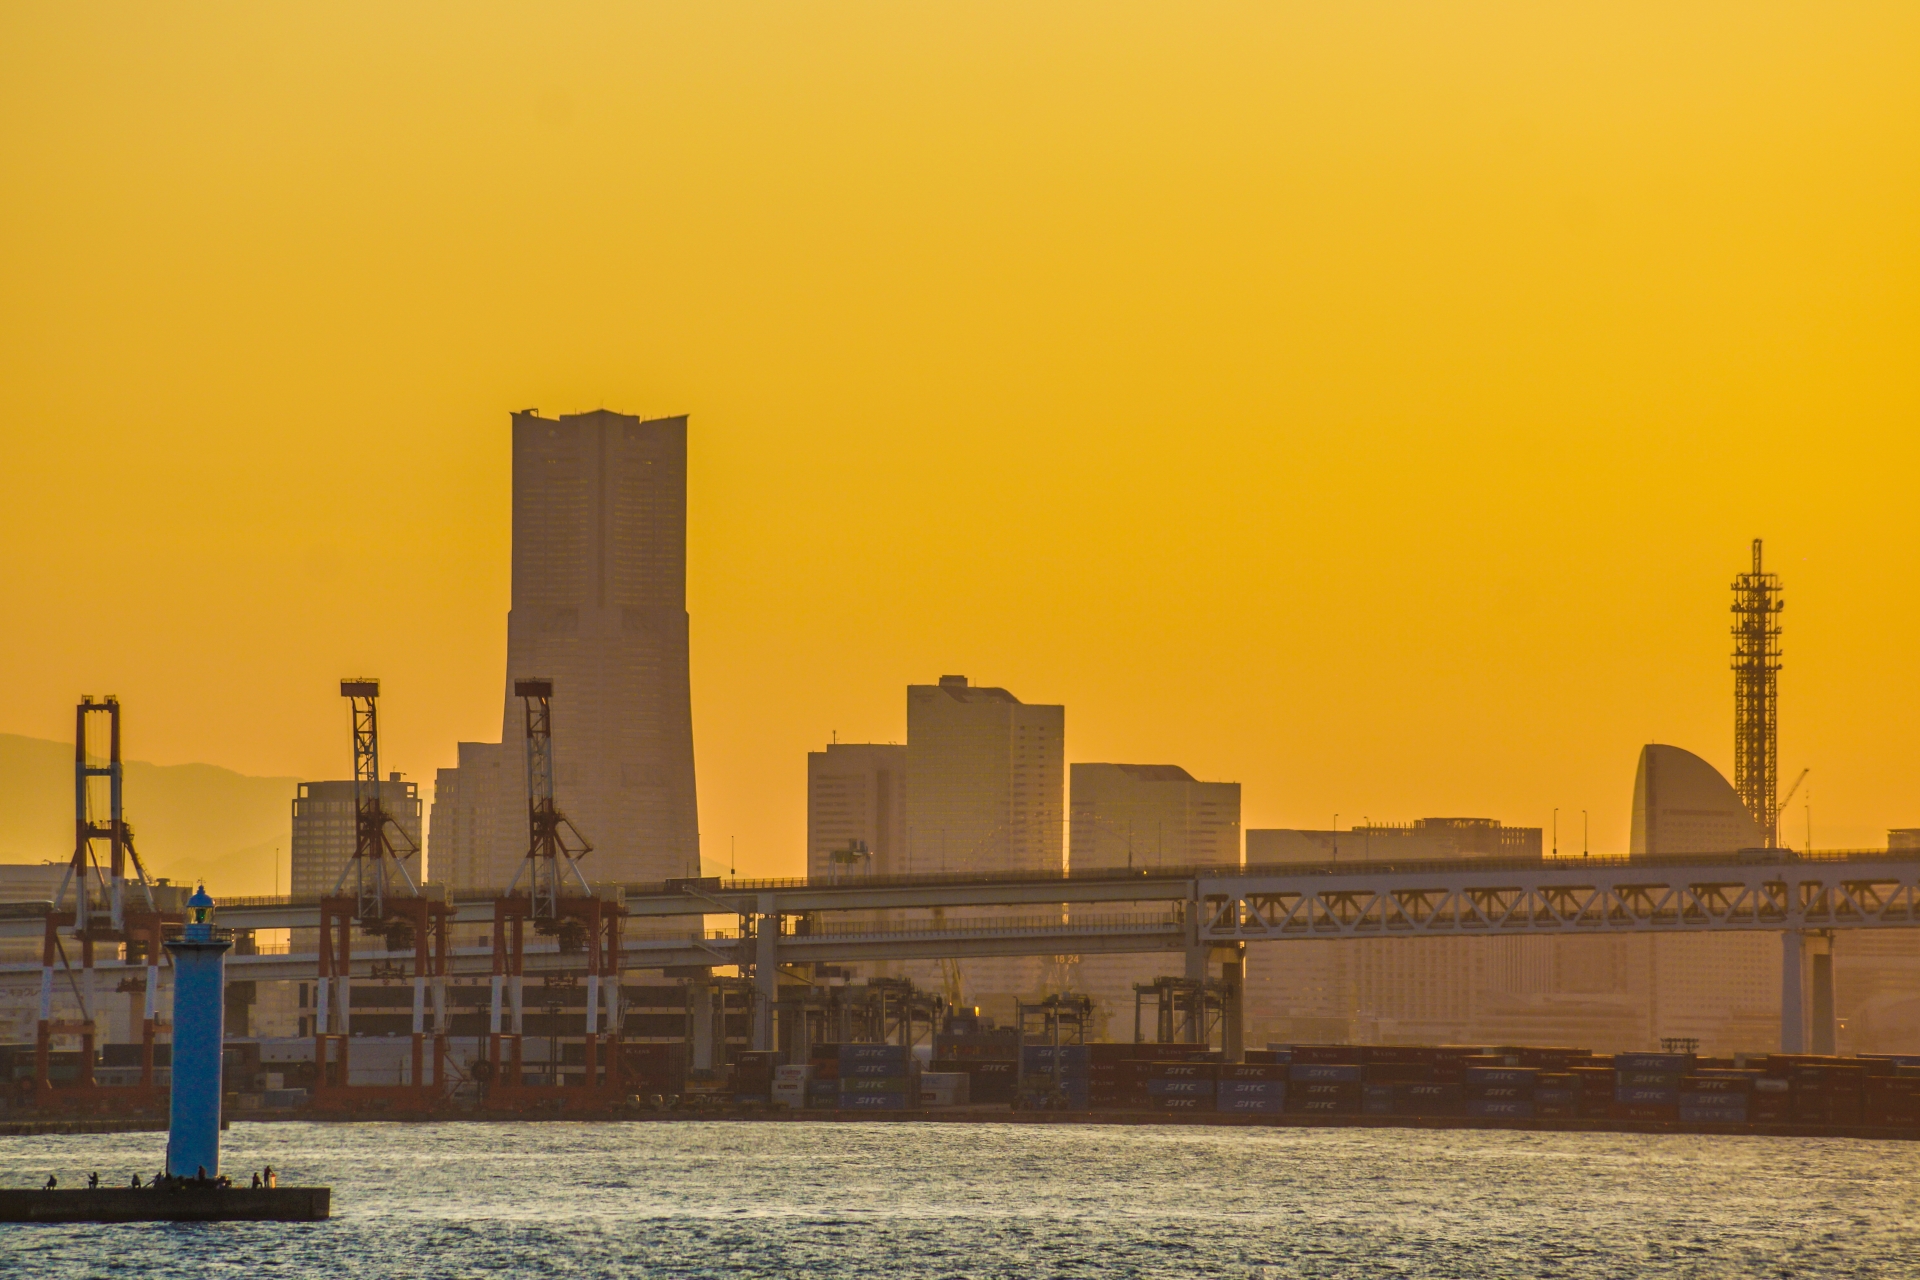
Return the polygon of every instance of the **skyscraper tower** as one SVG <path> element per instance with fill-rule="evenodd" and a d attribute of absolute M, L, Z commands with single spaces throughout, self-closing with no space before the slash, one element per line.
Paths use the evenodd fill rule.
<path fill-rule="evenodd" d="M 515 681 L 551 680 L 554 706 L 553 778 L 557 799 L 595 848 L 586 873 L 595 880 L 639 881 L 698 873 L 699 851 L 691 719 L 688 618 L 685 595 L 687 418 L 646 419 L 598 410 L 549 420 L 530 410 L 513 415 L 513 547 L 503 743 L 506 760 L 524 755 L 526 727 L 522 706 L 512 693 Z M 525 812 L 525 779 L 516 768 L 498 771 L 515 796 L 502 813 Z"/>
<path fill-rule="evenodd" d="M 1763 571 L 1761 538 L 1752 540 L 1752 571 L 1738 575 L 1733 583 L 1735 704 L 1735 789 L 1769 848 L 1778 844 L 1777 679 L 1782 663 L 1780 614 L 1784 607 L 1779 576 Z"/>

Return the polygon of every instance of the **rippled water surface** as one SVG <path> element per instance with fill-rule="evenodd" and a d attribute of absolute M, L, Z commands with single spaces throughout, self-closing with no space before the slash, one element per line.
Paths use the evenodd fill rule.
<path fill-rule="evenodd" d="M 1648 1276 L 1909 1277 L 1919 1275 L 1920 1150 L 1911 1144 L 1841 1140 L 1389 1130 L 711 1122 L 707 1123 L 358 1125 L 236 1124 L 225 1140 L 228 1172 L 274 1163 L 284 1184 L 331 1184 L 335 1216 L 329 1223 L 54 1227 L 0 1226 L 0 1276 L 251 1275 L 296 1277 L 633 1276 L 1643 1277 Z M 91 1168 L 118 1182 L 158 1167 L 164 1134 L 0 1138 L 0 1185 L 79 1184 Z"/>

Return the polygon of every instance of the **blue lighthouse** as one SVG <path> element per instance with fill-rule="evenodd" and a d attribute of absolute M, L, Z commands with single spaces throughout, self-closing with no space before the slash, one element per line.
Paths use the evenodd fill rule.
<path fill-rule="evenodd" d="M 166 1166 L 169 1176 L 191 1178 L 203 1171 L 210 1179 L 218 1174 L 221 1110 L 225 955 L 231 945 L 230 931 L 213 927 L 215 902 L 201 885 L 187 903 L 187 922 L 180 936 L 166 941 L 175 972 L 174 1029 L 169 1135 Z"/>

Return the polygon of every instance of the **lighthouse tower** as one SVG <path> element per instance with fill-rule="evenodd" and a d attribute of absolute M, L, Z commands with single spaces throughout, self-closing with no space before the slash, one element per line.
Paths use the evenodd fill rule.
<path fill-rule="evenodd" d="M 173 1177 L 192 1178 L 203 1173 L 208 1179 L 218 1175 L 220 1132 L 225 956 L 231 945 L 231 931 L 213 926 L 215 904 L 203 884 L 187 902 L 187 921 L 180 936 L 166 940 L 175 971 L 174 1031 L 170 1119 L 166 1172 Z"/>

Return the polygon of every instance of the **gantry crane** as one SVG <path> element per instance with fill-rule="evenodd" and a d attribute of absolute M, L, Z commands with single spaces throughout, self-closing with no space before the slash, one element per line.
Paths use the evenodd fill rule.
<path fill-rule="evenodd" d="M 340 691 L 351 708 L 354 764 L 355 846 L 330 895 L 321 898 L 315 1019 L 316 1105 L 350 1108 L 376 1099 L 387 1104 L 429 1110 L 444 1089 L 447 1021 L 445 982 L 449 967 L 451 906 L 442 885 L 428 885 L 409 870 L 408 864 L 421 850 L 383 800 L 378 750 L 377 704 L 379 681 L 365 678 L 341 680 Z M 356 924 L 363 935 L 380 938 L 386 951 L 414 951 L 411 1082 L 404 1086 L 350 1086 L 352 935 Z M 434 1051 L 428 1071 L 426 1011 L 431 982 Z"/>
<path fill-rule="evenodd" d="M 157 1003 L 162 924 L 182 918 L 167 892 L 156 893 L 135 848 L 132 828 L 124 818 L 120 703 L 111 694 L 99 703 L 85 695 L 76 708 L 75 759 L 75 846 L 46 919 L 33 1089 L 39 1101 L 53 1101 L 50 1068 L 53 1037 L 76 1034 L 82 1043 L 78 1075 L 58 1100 L 83 1105 L 97 1101 L 93 1068 L 97 998 L 94 967 L 97 949 L 124 950 L 125 961 L 145 960 L 142 1070 L 136 1107 L 154 1101 L 154 1043 L 159 1024 Z M 55 963 L 65 970 L 80 1010 L 78 1020 L 54 1020 Z M 80 946 L 80 974 L 76 980 L 59 933 L 63 927 Z M 98 744 L 89 731 L 104 717 L 107 740 L 104 756 L 89 749 Z M 96 809 L 96 779 L 107 780 L 104 822 Z M 107 845 L 104 864 L 98 846 Z"/>
<path fill-rule="evenodd" d="M 555 796 L 552 727 L 553 682 L 547 678 L 515 681 L 513 694 L 523 700 L 529 845 L 504 896 L 495 900 L 488 1057 L 489 1106 L 511 1110 L 539 1101 L 571 1099 L 591 1106 L 603 1102 L 607 1093 L 618 1093 L 621 1084 L 619 984 L 620 922 L 626 911 L 617 886 L 597 892 L 584 878 L 578 863 L 593 847 L 559 807 Z M 525 1084 L 523 1049 L 525 1030 L 524 962 L 527 925 L 539 934 L 554 937 L 562 955 L 584 953 L 586 976 L 585 1023 L 585 1091 L 545 1095 Z M 601 1069 L 603 981 L 608 1051 L 603 1082 Z M 560 1084 L 559 1061 L 549 1062 L 549 1083 Z M 570 986 L 574 975 L 554 975 Z"/>

